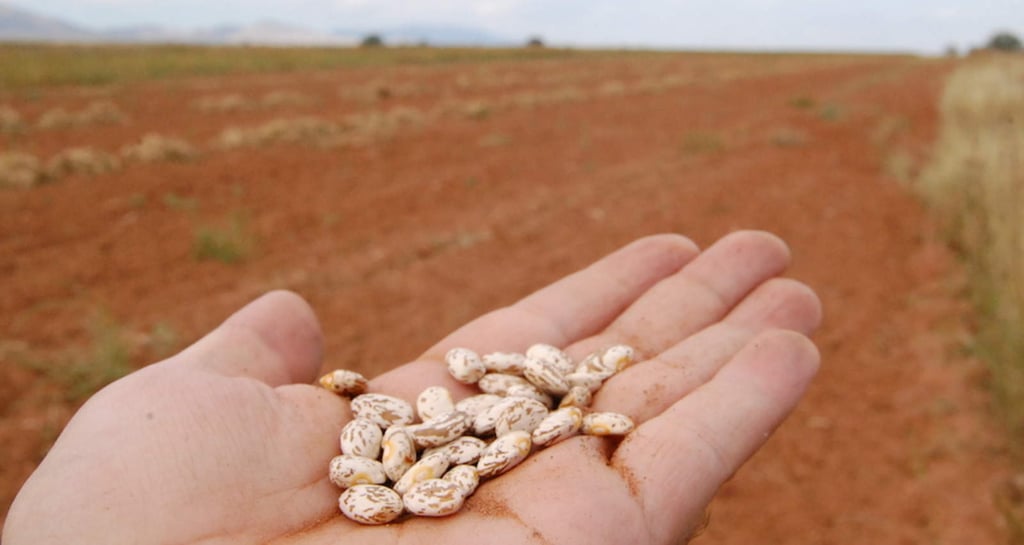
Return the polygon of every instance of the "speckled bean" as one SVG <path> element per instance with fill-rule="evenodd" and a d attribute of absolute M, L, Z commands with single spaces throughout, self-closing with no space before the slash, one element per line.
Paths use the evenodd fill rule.
<path fill-rule="evenodd" d="M 524 431 L 512 431 L 498 438 L 486 448 L 477 464 L 478 473 L 481 478 L 493 477 L 508 471 L 523 461 L 530 453 L 532 446 L 532 440 L 530 434 Z"/>
<path fill-rule="evenodd" d="M 402 499 L 406 510 L 412 514 L 420 516 L 439 517 L 454 514 L 461 508 L 465 500 L 466 495 L 458 482 L 437 478 L 421 481 L 412 487 L 403 495 Z"/>
<path fill-rule="evenodd" d="M 534 429 L 531 436 L 534 444 L 538 446 L 549 446 L 577 434 L 582 424 L 583 416 L 582 410 L 577 407 L 565 407 L 552 412 Z"/>
<path fill-rule="evenodd" d="M 341 369 L 333 371 L 322 376 L 318 381 L 322 387 L 338 394 L 351 397 L 365 393 L 368 382 L 366 378 L 361 374 L 354 371 Z"/>
<path fill-rule="evenodd" d="M 584 416 L 581 428 L 582 434 L 598 436 L 625 435 L 634 429 L 635 425 L 631 418 L 622 414 L 610 412 L 595 412 Z"/>
<path fill-rule="evenodd" d="M 369 420 L 361 418 L 356 418 L 343 427 L 340 437 L 340 446 L 342 453 L 354 455 L 377 460 L 380 454 L 383 433 L 379 426 Z"/>
<path fill-rule="evenodd" d="M 362 418 L 370 421 L 384 429 L 394 425 L 404 425 L 411 424 L 415 419 L 413 407 L 403 399 L 379 393 L 369 393 L 358 396 L 351 401 L 351 408 L 353 415 L 357 418 Z"/>
<path fill-rule="evenodd" d="M 441 386 L 433 386 L 427 388 L 421 392 L 417 398 L 416 405 L 417 412 L 421 421 L 426 421 L 435 417 L 454 411 L 455 409 L 453 398 L 451 393 L 448 389 Z"/>
<path fill-rule="evenodd" d="M 363 524 L 374 525 L 386 524 L 394 520 L 402 514 L 404 505 L 400 495 L 393 490 L 385 486 L 364 484 L 354 486 L 344 491 L 339 498 L 339 507 L 343 514 L 350 519 Z"/>
<path fill-rule="evenodd" d="M 331 459 L 329 470 L 329 477 L 332 483 L 342 488 L 348 488 L 360 484 L 383 484 L 387 479 L 382 464 L 378 461 L 358 456 L 344 454 Z"/>
<path fill-rule="evenodd" d="M 468 384 L 476 383 L 479 379 L 485 375 L 486 369 L 478 354 L 471 350 L 464 348 L 453 348 L 446 353 L 445 359 L 449 372 L 457 381 Z"/>

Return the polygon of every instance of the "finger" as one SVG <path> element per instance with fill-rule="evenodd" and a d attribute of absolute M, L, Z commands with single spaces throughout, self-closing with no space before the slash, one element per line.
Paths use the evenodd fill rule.
<path fill-rule="evenodd" d="M 513 305 L 489 313 L 459 329 L 430 349 L 416 362 L 400 367 L 373 380 L 370 388 L 412 399 L 424 388 L 431 385 L 445 385 L 458 395 L 467 395 L 473 390 L 451 379 L 442 363 L 444 354 L 452 347 L 465 346 L 482 353 L 494 351 L 523 351 L 531 344 L 541 342 L 562 346 L 603 329 L 625 308 L 657 282 L 675 273 L 698 254 L 696 246 L 686 238 L 675 235 L 658 235 L 640 239 L 607 256 L 588 267 L 540 290 Z"/>
<path fill-rule="evenodd" d="M 572 347 L 567 351 L 576 359 L 602 347 L 622 343 L 631 345 L 643 356 L 655 355 L 721 318 L 748 293 L 761 283 L 783 272 L 790 262 L 790 251 L 781 239 L 768 233 L 756 231 L 741 231 L 723 237 L 677 273 L 663 280 L 646 292 L 602 333 Z"/>
<path fill-rule="evenodd" d="M 688 519 L 708 503 L 719 486 L 747 460 L 795 406 L 818 368 L 819 355 L 813 344 L 801 334 L 789 331 L 770 331 L 761 334 L 749 343 L 706 384 L 674 404 L 660 415 L 641 425 L 622 442 L 613 457 L 612 463 L 629 483 L 648 520 L 648 526 L 663 535 L 654 535 L 654 542 L 665 542 L 667 537 L 684 531 L 673 519 L 672 514 L 679 514 L 681 519 Z"/>
<path fill-rule="evenodd" d="M 253 378 L 274 386 L 285 384 L 311 382 L 320 368 L 322 355 L 322 336 L 319 324 L 312 309 L 301 297 L 289 291 L 275 291 L 264 295 L 239 310 L 214 330 L 173 359 L 201 370 L 228 376 Z"/>
<path fill-rule="evenodd" d="M 723 320 L 702 330 L 654 357 L 630 367 L 611 378 L 595 396 L 592 408 L 597 411 L 614 411 L 630 415 L 636 422 L 643 422 L 659 414 L 678 400 L 712 378 L 724 364 L 760 332 L 771 329 L 786 329 L 810 335 L 821 322 L 821 304 L 815 293 L 805 285 L 790 279 L 773 279 L 764 283 L 748 296 Z"/>

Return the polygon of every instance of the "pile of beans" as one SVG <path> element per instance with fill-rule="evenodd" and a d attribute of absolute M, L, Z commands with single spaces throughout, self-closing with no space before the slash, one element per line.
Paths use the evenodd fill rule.
<path fill-rule="evenodd" d="M 601 436 L 628 434 L 635 426 L 630 417 L 617 413 L 588 411 L 592 396 L 609 377 L 632 363 L 635 351 L 629 346 L 617 345 L 595 352 L 577 364 L 559 348 L 545 344 L 535 344 L 525 354 L 496 352 L 481 356 L 467 348 L 454 348 L 444 356 L 450 373 L 459 382 L 476 385 L 482 393 L 455 402 L 450 391 L 441 386 L 428 387 L 419 394 L 415 408 L 403 399 L 378 393 L 366 393 L 367 381 L 361 374 L 339 369 L 320 378 L 322 387 L 351 398 L 352 420 L 342 429 L 340 439 L 341 454 L 330 461 L 330 480 L 344 490 L 338 501 L 343 515 L 362 524 L 386 524 L 405 514 L 436 517 L 454 514 L 477 488 L 480 480 L 500 476 L 526 459 L 532 451 L 555 444 L 578 433 Z"/>

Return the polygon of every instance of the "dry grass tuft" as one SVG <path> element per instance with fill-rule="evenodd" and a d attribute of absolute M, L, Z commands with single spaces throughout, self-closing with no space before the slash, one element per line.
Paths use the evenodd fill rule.
<path fill-rule="evenodd" d="M 1024 435 L 1024 329 L 1024 57 L 1017 55 L 995 55 L 969 61 L 950 76 L 942 100 L 942 129 L 933 157 L 918 180 L 918 187 L 944 224 L 949 238 L 964 257 L 971 275 L 973 295 L 982 315 L 975 347 L 991 364 L 994 394 L 1011 427 L 1012 437 Z"/>
<path fill-rule="evenodd" d="M 121 166 L 120 160 L 114 155 L 88 147 L 77 147 L 64 150 L 59 153 L 48 161 L 46 167 L 46 172 L 50 177 L 57 178 L 72 174 L 100 175 L 118 170 Z"/>
<path fill-rule="evenodd" d="M 315 101 L 311 96 L 299 92 L 278 90 L 270 92 L 261 97 L 260 101 L 260 105 L 265 108 L 303 107 L 313 104 Z"/>
<path fill-rule="evenodd" d="M 0 132 L 19 132 L 24 129 L 24 122 L 18 111 L 7 105 L 0 105 Z"/>
<path fill-rule="evenodd" d="M 252 103 L 242 96 L 237 94 L 226 94 L 224 95 L 210 96 L 202 97 L 193 101 L 192 107 L 202 112 L 209 113 L 233 113 L 248 110 L 253 108 Z"/>
<path fill-rule="evenodd" d="M 39 159 L 33 155 L 24 152 L 11 151 L 0 153 L 0 188 L 29 188 L 44 183 L 47 179 Z"/>
<path fill-rule="evenodd" d="M 178 161 L 187 161 L 197 158 L 199 154 L 198 150 L 191 144 L 184 140 L 153 133 L 144 136 L 140 142 L 123 147 L 120 152 L 124 159 L 145 162 Z"/>
<path fill-rule="evenodd" d="M 202 97 L 192 102 L 192 107 L 200 111 L 208 113 L 232 113 L 262 109 L 268 109 L 309 106 L 315 102 L 313 97 L 299 92 L 278 90 L 269 92 L 257 100 L 247 98 L 239 94 L 228 94 Z"/>
<path fill-rule="evenodd" d="M 297 118 L 283 118 L 275 119 L 258 126 L 245 128 L 235 127 L 230 127 L 221 132 L 214 144 L 223 149 L 232 149 L 244 147 L 254 147 L 276 143 L 299 143 L 326 147 L 336 144 L 342 136 L 343 130 L 339 125 L 323 119 L 312 117 L 301 117 Z"/>
<path fill-rule="evenodd" d="M 83 127 L 99 125 L 107 125 L 123 123 L 127 120 L 127 115 L 113 103 L 108 101 L 99 101 L 88 104 L 82 111 L 70 112 L 62 108 L 57 108 L 46 111 L 36 120 L 36 128 L 41 129 L 62 129 L 76 127 Z"/>

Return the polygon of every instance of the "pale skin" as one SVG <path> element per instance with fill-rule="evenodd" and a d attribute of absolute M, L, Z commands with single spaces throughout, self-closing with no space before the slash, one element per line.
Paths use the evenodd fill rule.
<path fill-rule="evenodd" d="M 458 515 L 437 519 L 407 519 L 385 526 L 360 526 L 339 515 L 337 504 L 339 490 L 326 479 L 329 460 L 338 453 L 337 434 L 351 417 L 346 400 L 312 385 L 321 366 L 322 333 L 311 308 L 295 294 L 273 291 L 243 308 L 207 336 L 177 355 L 125 377 L 96 394 L 76 414 L 12 505 L 1 539 L 5 545 L 61 543 L 148 544 L 331 544 L 420 543 L 427 544 L 532 543 L 674 544 L 686 541 L 705 519 L 705 511 L 716 491 L 764 442 L 798 402 L 818 367 L 819 354 L 808 337 L 822 319 L 819 300 L 807 286 L 781 277 L 790 262 L 789 250 L 778 238 L 758 231 L 729 234 L 702 252 L 682 236 L 660 235 L 641 239 L 511 305 L 479 317 L 442 340 L 415 361 L 373 379 L 369 389 L 410 399 L 430 385 L 445 385 L 462 398 L 473 391 L 451 379 L 442 362 L 446 350 L 459 345 L 481 351 L 521 351 L 537 341 L 564 347 L 575 359 L 610 344 L 629 343 L 638 350 L 639 362 L 608 381 L 594 399 L 594 408 L 632 415 L 639 427 L 622 442 L 580 436 L 539 451 L 512 472 L 483 484 Z"/>

